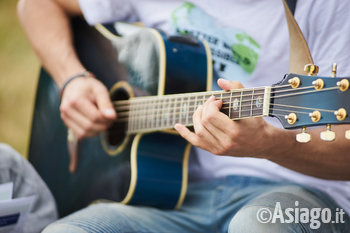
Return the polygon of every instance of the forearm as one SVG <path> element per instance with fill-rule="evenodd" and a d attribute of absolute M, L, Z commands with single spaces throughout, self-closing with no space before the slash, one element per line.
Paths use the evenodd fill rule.
<path fill-rule="evenodd" d="M 325 179 L 348 180 L 350 179 L 350 171 L 349 167 L 350 161 L 350 141 L 346 140 L 344 136 L 346 129 L 350 129 L 345 126 L 333 126 L 332 129 L 337 135 L 336 140 L 332 142 L 326 142 L 321 140 L 319 136 L 321 131 L 325 131 L 325 127 L 309 130 L 309 132 L 312 136 L 312 141 L 308 143 L 300 143 L 296 141 L 295 137 L 297 133 L 300 133 L 300 130 L 296 131 L 289 131 L 281 129 L 274 129 L 269 140 L 271 145 L 266 153 L 266 158 L 283 166 L 301 173 Z"/>
<path fill-rule="evenodd" d="M 59 1 L 49 0 L 21 0 L 18 4 L 18 13 L 20 21 L 34 50 L 45 68 L 49 71 L 59 86 L 62 86 L 63 82 L 70 76 L 85 69 L 80 62 L 76 54 L 73 46 L 71 29 L 70 31 L 69 15 L 73 15 L 80 14 L 80 10 L 75 1 L 71 1 L 70 5 L 61 5 Z"/>

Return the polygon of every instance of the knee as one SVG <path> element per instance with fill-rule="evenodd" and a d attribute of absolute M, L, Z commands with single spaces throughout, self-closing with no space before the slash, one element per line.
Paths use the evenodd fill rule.
<path fill-rule="evenodd" d="M 250 232 L 269 233 L 277 233 L 290 232 L 293 228 L 293 232 L 302 232 L 298 224 L 285 224 L 278 221 L 272 223 L 272 215 L 274 212 L 274 208 L 259 206 L 246 206 L 237 212 L 235 216 L 231 219 L 228 230 L 229 233 L 246 233 Z"/>

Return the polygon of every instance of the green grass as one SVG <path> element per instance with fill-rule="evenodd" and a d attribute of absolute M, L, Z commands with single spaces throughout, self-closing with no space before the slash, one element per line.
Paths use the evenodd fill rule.
<path fill-rule="evenodd" d="M 16 1 L 12 0 L 1 0 L 0 3 L 0 89 L 0 142 L 4 142 L 9 144 L 25 156 L 27 155 L 28 145 L 33 107 L 39 67 L 39 63 L 31 49 L 19 24 L 16 13 Z"/>

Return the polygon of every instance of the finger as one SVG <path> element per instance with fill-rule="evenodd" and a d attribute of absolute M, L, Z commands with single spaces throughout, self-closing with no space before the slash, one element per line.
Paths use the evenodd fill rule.
<path fill-rule="evenodd" d="M 222 101 L 220 100 L 215 100 L 215 98 L 209 98 L 207 102 L 204 104 L 202 114 L 201 122 L 202 124 L 213 137 L 219 142 L 228 135 L 226 135 L 226 134 L 228 126 L 233 122 L 224 114 L 220 112 L 220 109 L 222 105 Z"/>
<path fill-rule="evenodd" d="M 201 141 L 201 146 L 199 147 L 204 148 L 206 144 L 206 146 L 214 147 L 217 142 L 217 140 L 202 124 L 202 116 L 203 106 L 200 105 L 197 109 L 193 115 L 193 124 L 195 133 L 199 138 Z"/>
<path fill-rule="evenodd" d="M 97 106 L 99 110 L 105 118 L 113 120 L 116 119 L 116 113 L 113 107 L 113 105 L 109 96 L 108 91 L 106 87 L 99 83 L 98 84 L 94 86 L 93 90 L 94 98 L 95 96 Z"/>
<path fill-rule="evenodd" d="M 91 121 L 86 117 L 75 109 L 72 109 L 65 114 L 64 115 L 64 120 L 68 120 L 70 121 L 79 128 L 79 129 L 84 132 L 79 132 L 80 137 L 86 137 L 93 136 L 97 134 L 102 131 L 106 130 L 108 126 L 106 123 L 96 123 Z"/>
<path fill-rule="evenodd" d="M 189 130 L 189 129 L 184 126 L 184 125 L 177 123 L 174 127 L 177 132 L 185 139 L 190 143 L 195 146 L 199 146 L 199 139 L 197 135 Z"/>
<path fill-rule="evenodd" d="M 83 130 L 80 126 L 70 119 L 65 117 L 64 122 L 68 129 L 69 128 L 72 132 L 73 130 L 73 135 L 75 135 L 78 139 L 82 139 L 84 138 L 83 135 Z"/>
<path fill-rule="evenodd" d="M 240 89 L 244 87 L 239 81 L 231 81 L 220 78 L 217 82 L 221 89 L 222 88 L 224 90 L 228 91 L 234 89 Z"/>
<path fill-rule="evenodd" d="M 79 112 L 87 118 L 92 122 L 97 123 L 101 123 L 107 125 L 105 126 L 111 125 L 109 124 L 113 121 L 110 119 L 106 119 L 93 103 L 87 99 L 82 99 L 76 107 L 78 112 Z"/>
<path fill-rule="evenodd" d="M 224 138 L 228 136 L 233 129 L 234 131 L 234 126 L 235 122 L 232 121 L 228 116 L 221 112 L 220 113 L 220 109 L 222 102 L 217 104 L 217 100 L 213 102 L 209 103 L 206 106 L 203 110 L 202 117 L 202 121 L 204 125 L 210 133 L 211 134 L 221 142 L 223 137 Z"/>

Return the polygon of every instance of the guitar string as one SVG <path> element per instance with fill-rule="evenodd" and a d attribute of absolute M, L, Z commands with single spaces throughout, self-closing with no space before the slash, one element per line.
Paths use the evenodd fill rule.
<path fill-rule="evenodd" d="M 289 108 L 295 108 L 299 109 L 316 111 L 333 113 L 337 110 L 333 110 L 314 108 L 304 107 L 279 104 L 271 103 L 268 105 L 273 106 L 277 106 Z M 190 107 L 193 109 L 195 108 L 195 110 L 183 111 L 185 112 L 179 111 L 164 111 L 164 109 L 161 110 L 161 115 L 159 116 L 169 116 L 184 114 L 188 115 L 189 114 L 193 114 L 196 110 L 195 106 Z M 244 108 L 249 107 L 249 109 L 241 109 L 240 112 L 248 111 L 252 111 L 263 110 L 263 107 L 251 108 L 255 105 L 251 104 L 253 105 L 242 105 L 241 108 Z M 153 113 L 148 114 L 143 114 L 146 112 L 144 111 L 140 111 L 136 112 L 142 114 L 137 114 L 134 112 L 132 112 L 133 116 L 137 117 L 139 116 L 143 117 L 147 117 L 151 115 L 156 115 Z M 118 119 L 123 118 L 128 118 L 130 112 L 122 112 L 118 114 Z M 220 110 L 225 110 L 234 108 L 229 104 L 231 103 L 225 103 L 225 105 L 229 105 L 226 107 L 221 107 Z M 233 109 L 234 111 L 239 112 L 239 110 L 235 109 Z M 295 110 L 290 110 L 290 109 L 287 111 L 291 111 L 296 112 Z M 271 109 L 276 111 L 276 108 Z M 178 110 L 182 108 L 177 108 L 177 110 Z M 310 112 L 304 112 L 307 113 L 312 113 Z"/>
<path fill-rule="evenodd" d="M 301 92 L 293 94 L 288 94 L 281 97 L 283 97 L 287 96 L 296 95 L 302 94 L 315 92 L 321 90 L 314 90 L 312 91 Z M 159 114 L 159 109 L 157 109 L 157 112 L 153 113 L 152 112 L 152 116 L 156 115 L 156 117 L 165 117 L 163 116 L 162 116 L 161 111 Z M 333 87 L 331 88 L 327 88 L 323 89 L 320 91 L 325 91 L 334 89 L 338 89 L 338 87 Z M 138 118 L 134 117 L 133 118 L 134 120 L 132 121 L 139 120 Z M 138 124 L 142 124 L 144 123 L 136 122 L 134 123 Z M 244 102 L 251 102 L 251 100 L 247 100 Z M 143 110 L 140 110 L 144 113 L 145 112 L 144 108 Z M 250 109 L 248 110 L 244 110 L 247 111 L 253 111 Z M 162 124 L 162 122 L 165 120 L 160 119 Z M 163 106 L 165 103 L 165 101 L 163 101 Z M 241 99 L 241 102 L 245 101 Z M 187 121 L 188 117 L 186 117 L 186 121 Z M 130 126 L 134 128 L 136 126 Z M 156 126 L 158 123 L 159 122 L 156 122 Z M 252 95 L 248 95 L 246 96 L 250 96 Z M 274 97 L 270 97 L 270 99 L 272 98 Z M 181 116 L 180 114 L 180 118 L 181 120 Z M 313 86 L 309 87 L 312 88 L 312 87 Z M 244 91 L 240 92 L 243 93 L 243 92 Z M 287 106 L 285 107 L 290 107 L 288 106 Z M 288 111 L 286 110 L 285 110 L 283 111 Z M 303 114 L 308 114 L 306 113 L 305 113 Z M 155 119 L 158 120 L 158 118 Z M 300 108 L 302 108 L 301 106 Z M 222 97 L 222 94 L 221 95 Z M 277 109 L 276 110 L 277 112 Z"/>
<path fill-rule="evenodd" d="M 175 122 L 180 121 L 180 117 L 178 115 L 174 115 L 174 113 L 177 114 L 182 112 L 173 112 L 172 114 L 166 113 L 167 114 L 152 114 L 152 118 L 156 115 L 155 124 L 158 125 L 158 121 L 162 121 L 161 122 L 161 124 L 163 124 L 162 122 L 167 121 L 165 124 L 169 125 L 168 124 L 169 121 Z M 305 107 L 305 108 L 298 106 L 292 106 L 276 104 L 269 104 L 272 105 L 281 106 L 283 107 L 296 108 L 308 110 L 318 110 L 324 112 L 333 112 L 335 111 L 323 109 L 313 108 L 309 108 Z M 144 125 L 144 123 L 140 122 L 140 120 L 144 121 L 146 120 L 147 121 L 148 116 L 144 115 L 139 115 L 135 117 L 134 116 L 133 120 L 136 124 L 140 124 Z M 304 112 L 287 109 L 280 109 L 274 108 L 274 111 L 292 112 L 296 113 L 305 114 L 310 114 L 310 112 Z M 244 109 L 240 111 L 243 116 L 244 112 L 251 112 L 259 110 L 263 110 L 261 108 L 259 109 L 253 109 L 249 108 L 251 109 Z M 194 111 L 189 111 L 184 118 L 185 118 L 187 122 L 190 113 L 190 116 L 193 115 Z M 124 122 L 124 120 L 128 121 L 127 116 L 121 118 Z M 240 107 L 253 107 L 249 105 L 248 105 L 244 105 Z M 232 107 L 230 107 L 225 107 L 221 109 L 228 109 Z M 252 114 L 248 114 L 247 116 L 252 116 Z M 168 118 L 173 118 L 170 120 L 168 120 Z M 258 115 L 262 116 L 262 113 Z M 148 121 L 151 120 L 150 118 Z M 225 103 L 228 104 L 230 103 Z M 276 115 L 278 114 L 273 114 Z M 153 121 L 152 124 L 153 126 Z"/>
<path fill-rule="evenodd" d="M 127 104 L 141 102 L 149 101 L 149 99 L 159 100 L 168 100 L 176 98 L 178 99 L 183 98 L 188 98 L 201 96 L 202 97 L 209 97 L 213 95 L 217 95 L 212 93 L 218 93 L 216 94 L 222 96 L 226 95 L 227 96 L 221 99 L 229 99 L 231 98 L 252 96 L 252 94 L 241 94 L 245 92 L 264 91 L 265 91 L 266 87 L 262 87 L 262 88 L 241 89 L 237 89 L 225 92 L 225 91 L 208 92 L 188 93 L 178 94 L 174 94 L 162 96 L 152 96 L 136 97 L 131 99 L 125 100 L 111 101 L 116 105 Z M 304 87 L 296 89 L 292 89 L 277 91 L 271 91 L 270 94 L 281 93 L 285 92 L 298 91 L 305 89 L 310 89 L 315 87 L 313 86 L 306 86 L 308 87 Z M 315 92 L 325 90 L 332 88 L 336 89 L 340 88 L 337 86 L 335 87 L 326 88 L 319 90 L 313 90 L 313 92 Z M 228 97 L 227 95 L 232 93 L 242 93 L 240 94 L 241 95 L 232 96 Z M 283 87 L 290 87 L 290 85 L 286 85 Z M 276 87 L 271 87 L 271 89 L 276 89 Z M 283 97 L 288 95 L 283 95 L 285 96 L 280 96 L 278 97 Z M 202 94 L 205 93 L 204 95 Z"/>
<path fill-rule="evenodd" d="M 144 121 L 149 122 L 147 123 L 148 125 L 150 121 L 156 125 L 161 121 L 161 124 L 163 124 L 162 122 L 166 121 L 165 123 L 166 125 L 172 125 L 176 123 L 177 122 L 182 123 L 179 117 L 177 116 L 171 117 L 170 115 L 169 119 L 170 119 L 169 121 L 168 118 L 163 118 L 167 115 L 162 114 L 164 115 L 159 115 L 154 119 L 150 119 L 145 116 L 142 116 L 135 119 L 139 121 L 133 123 L 138 124 L 142 124 L 142 125 L 146 124 L 141 122 Z M 244 116 L 240 118 L 245 118 L 253 116 L 264 116 L 260 113 L 257 114 L 259 115 L 254 115 L 258 113 L 254 112 L 253 112 L 249 109 L 247 109 L 240 112 Z M 281 109 L 275 108 L 274 111 L 291 112 L 291 110 L 285 109 Z M 128 118 L 123 117 L 125 118 L 120 118 L 116 121 L 118 122 L 127 122 Z M 304 112 L 292 110 L 293 113 L 306 114 L 310 114 L 310 112 Z M 234 116 L 233 118 L 230 115 L 230 119 L 231 119 L 241 119 Z M 252 114 L 245 115 L 246 113 L 247 112 L 252 112 Z M 327 110 L 322 110 L 327 112 L 331 112 L 333 111 Z M 263 109 L 256 109 L 252 111 L 261 110 Z M 191 116 L 195 112 L 190 112 Z M 170 124 L 170 120 L 171 121 L 171 124 Z M 278 115 L 276 114 L 275 114 L 273 115 Z"/>
<path fill-rule="evenodd" d="M 186 93 L 178 94 L 174 94 L 162 96 L 148 96 L 136 97 L 131 99 L 125 100 L 123 100 L 111 101 L 116 105 L 130 104 L 130 102 L 134 103 L 147 101 L 151 100 L 155 100 L 155 101 L 159 100 L 175 99 L 188 98 L 201 96 L 200 97 L 204 97 L 208 96 L 209 97 L 214 95 L 214 96 L 218 95 L 222 96 L 227 95 L 234 93 L 240 94 L 238 95 L 227 97 L 229 96 L 227 96 L 222 99 L 236 98 L 239 97 L 245 97 L 249 96 L 249 97 L 253 94 L 244 94 L 244 92 L 248 92 L 265 91 L 266 87 L 265 87 L 260 88 L 242 89 L 237 89 L 229 91 L 224 91 L 208 92 Z M 271 91 L 270 94 L 281 93 L 285 92 L 298 91 L 300 90 L 314 88 L 314 86 L 307 86 L 309 87 L 304 87 L 297 89 L 292 89 L 277 91 Z M 286 85 L 287 88 L 290 85 Z M 272 87 L 270 88 L 274 88 L 276 87 Z M 217 94 L 212 94 L 215 93 Z"/>
<path fill-rule="evenodd" d="M 178 106 L 174 107 L 169 106 L 168 108 L 153 108 L 153 110 L 160 110 L 168 115 L 170 111 L 174 114 L 176 110 L 176 113 L 178 113 L 183 112 L 181 111 L 177 111 L 177 110 L 181 110 L 185 108 L 188 109 L 198 108 L 198 104 L 202 106 L 202 102 L 200 102 L 196 105 L 187 105 L 186 107 L 182 106 Z M 134 115 L 139 116 L 137 115 L 142 115 L 149 114 L 149 112 L 146 108 L 148 107 L 146 106 L 142 106 L 145 108 L 131 111 L 122 111 L 118 108 L 116 108 L 119 117 L 123 116 L 127 116 L 132 113 Z M 271 105 L 281 106 L 283 107 L 298 108 L 308 110 L 312 110 L 316 111 L 317 110 L 327 112 L 334 112 L 331 110 L 321 109 L 315 108 L 303 107 L 299 106 L 287 105 L 272 103 L 268 103 Z M 242 100 L 241 102 L 250 102 L 250 104 L 248 105 L 242 105 L 239 107 L 251 107 L 256 106 L 256 101 L 247 100 L 245 101 Z M 220 109 L 231 109 L 235 106 L 231 106 L 232 102 L 226 102 L 222 103 L 223 107 Z M 229 105 L 229 107 L 224 107 L 224 104 L 225 105 Z M 153 113 L 154 112 L 150 113 L 153 114 Z"/>
<path fill-rule="evenodd" d="M 168 129 L 173 129 L 173 125 L 177 123 L 180 123 L 185 125 L 186 126 L 193 126 L 193 122 L 189 123 L 184 123 L 177 121 L 179 119 L 176 119 L 174 124 L 171 124 L 169 124 L 165 123 L 160 125 L 156 124 L 153 126 L 154 124 L 149 124 L 149 122 L 137 122 L 136 126 L 134 125 L 133 124 L 132 129 L 125 130 L 129 133 L 132 133 L 150 131 L 151 128 L 152 130 L 152 131 Z M 262 117 L 261 113 L 256 115 L 249 115 L 241 117 L 235 117 L 230 120 L 238 120 L 256 117 Z M 113 131 L 108 133 L 116 134 L 119 132 L 123 131 L 125 132 L 126 131 L 120 128 L 116 128 L 118 129 L 113 129 Z M 275 116 L 285 117 L 285 115 L 276 113 Z M 279 109 L 274 109 L 277 111 L 287 111 L 289 110 Z M 307 114 L 309 113 L 302 112 L 298 112 L 301 114 Z M 127 122 L 127 119 L 123 119 L 122 122 Z M 149 128 L 148 125 L 152 125 Z M 139 125 L 141 127 L 136 127 Z"/>
<path fill-rule="evenodd" d="M 149 129 L 153 129 L 151 130 L 154 131 L 157 129 L 169 129 L 173 128 L 174 124 L 179 123 L 183 124 L 187 126 L 191 126 L 193 125 L 192 121 L 191 123 L 184 124 L 186 123 L 179 122 L 179 118 L 176 117 L 176 118 L 171 121 L 175 121 L 175 123 L 169 124 L 166 121 L 164 124 L 158 125 L 155 123 L 156 126 L 153 126 L 153 122 L 150 124 L 145 118 L 146 122 L 136 122 L 137 124 L 141 126 L 142 127 L 138 127 L 132 126 L 134 128 L 131 130 L 126 130 L 129 132 L 138 132 L 149 131 Z M 237 120 L 250 118 L 255 117 L 261 117 L 264 115 L 260 114 L 251 114 L 241 117 L 234 117 L 230 119 L 233 120 Z M 274 109 L 275 111 L 290 112 L 289 110 L 285 109 Z M 118 131 L 114 133 L 124 131 L 125 133 L 125 130 L 120 128 L 116 128 L 118 129 L 113 129 L 113 131 Z M 128 122 L 128 118 L 123 118 L 125 119 L 117 120 L 117 122 Z M 303 114 L 309 114 L 309 112 L 306 112 L 294 111 L 292 112 Z M 287 115 L 277 114 L 279 113 L 274 113 L 275 116 L 285 117 Z M 157 119 L 157 121 L 160 120 L 160 121 L 164 121 L 164 119 Z M 151 125 L 151 127 L 147 127 L 149 126 L 147 125 Z M 244 110 L 247 111 L 251 111 L 249 110 Z"/>
<path fill-rule="evenodd" d="M 174 107 L 169 106 L 169 108 L 162 108 L 164 109 L 157 108 L 153 108 L 158 112 L 160 109 L 161 111 L 168 110 L 173 110 L 173 112 L 178 109 L 182 109 L 185 107 L 181 106 L 182 104 L 183 106 L 183 102 L 178 108 L 178 106 Z M 145 113 L 145 109 L 135 109 L 137 110 L 128 111 L 124 111 L 119 114 L 131 112 L 134 114 L 139 113 L 141 112 L 143 114 Z M 247 100 L 240 100 L 239 102 L 240 104 L 244 102 L 251 102 L 251 104 L 249 105 L 244 105 L 245 107 L 248 106 L 253 106 L 251 99 Z M 296 95 L 310 93 L 310 91 L 307 91 L 305 92 L 293 94 Z M 317 109 L 313 108 L 301 107 L 300 108 L 304 109 L 319 110 Z M 222 104 L 232 104 L 232 102 L 225 102 Z M 195 105 L 188 105 L 187 108 L 191 108 Z M 293 107 L 295 106 L 289 105 L 285 105 L 285 107 Z M 150 103 L 146 103 L 146 105 L 148 104 L 153 106 L 154 104 Z M 265 97 L 263 98 L 273 99 L 273 97 L 267 98 L 269 97 Z M 189 101 L 185 101 L 185 104 L 189 103 L 187 102 Z M 321 109 L 321 111 L 326 111 L 323 109 Z M 143 107 L 145 107 L 145 104 L 143 104 Z M 146 111 L 146 114 L 148 114 L 148 111 Z M 329 88 L 327 89 L 331 89 L 333 88 Z M 161 103 L 164 104 L 164 103 L 165 102 Z M 135 104 L 134 107 L 136 107 Z M 152 114 L 154 114 L 153 111 Z M 196 102 L 198 102 L 197 100 Z M 201 102 L 203 102 L 202 100 Z M 118 111 L 118 108 L 117 109 Z"/>
<path fill-rule="evenodd" d="M 338 89 L 338 87 L 329 87 L 331 88 L 326 88 L 319 90 L 314 90 L 301 92 L 290 94 L 289 94 L 278 96 L 263 97 L 264 101 L 266 99 L 273 99 L 287 97 L 305 94 L 311 93 L 324 91 L 328 91 Z M 136 104 L 140 104 L 145 105 L 145 104 L 152 105 L 160 104 L 164 104 L 165 100 L 162 102 L 156 102 L 158 103 L 143 101 L 147 103 L 141 103 L 143 102 L 138 103 L 131 101 L 130 101 L 128 106 L 130 107 L 131 104 L 136 105 Z M 186 100 L 180 99 L 180 103 L 181 101 L 184 102 L 186 104 L 191 104 L 197 102 L 197 100 L 194 100 L 190 99 Z M 222 100 L 231 99 L 236 97 L 240 97 L 240 95 L 238 96 L 226 97 L 220 98 L 217 100 Z M 250 100 L 252 99 L 246 100 L 245 100 L 242 98 L 240 98 L 239 103 L 252 101 Z M 250 98 L 254 95 L 250 94 L 249 95 L 245 95 L 246 98 L 247 96 Z M 261 93 L 259 94 L 253 94 L 256 95 L 262 95 L 265 93 Z M 313 87 L 309 87 L 307 88 L 311 88 Z M 203 96 L 204 98 L 206 97 L 204 96 Z"/>
<path fill-rule="evenodd" d="M 142 101 L 146 103 L 142 103 L 140 100 L 138 104 L 136 101 L 131 101 L 135 99 L 131 99 L 127 104 L 122 106 L 117 104 L 114 104 L 114 106 L 119 107 L 123 107 L 126 109 L 130 108 L 131 104 L 135 105 L 140 104 L 145 105 L 150 105 L 152 106 L 158 104 L 162 104 L 167 101 L 167 102 L 173 103 L 170 101 L 179 99 L 180 103 L 182 99 L 181 98 L 178 98 L 174 99 L 164 99 L 164 101 L 160 102 L 154 102 Z M 234 98 L 238 97 L 242 100 L 238 100 L 241 102 L 246 102 L 251 101 L 251 97 L 254 96 L 264 95 L 264 93 L 255 93 L 254 95 L 250 94 L 233 96 L 221 98 L 218 99 L 221 100 L 225 100 Z M 190 99 L 182 101 L 187 103 L 185 104 L 189 104 L 198 102 L 198 97 L 197 99 Z M 244 97 L 249 97 L 249 100 L 244 100 Z M 203 102 L 207 100 L 205 99 L 201 100 L 199 100 L 201 102 Z M 206 98 L 207 96 L 200 96 Z M 122 108 L 118 108 L 123 110 L 125 110 Z M 229 93 L 224 93 L 227 94 L 231 94 Z M 208 95 L 209 98 L 211 96 L 209 95 Z M 274 97 L 269 97 L 272 98 Z M 228 101 L 231 102 L 233 101 Z"/>
<path fill-rule="evenodd" d="M 122 117 L 117 119 L 115 123 L 122 122 L 128 122 L 128 120 L 131 124 L 133 122 L 136 124 L 141 122 L 142 121 L 150 121 L 155 122 L 155 124 L 160 121 L 166 121 L 167 124 L 172 124 L 177 122 L 188 121 L 190 117 L 191 120 L 194 113 L 195 112 L 190 112 L 180 121 L 180 116 L 168 115 L 159 115 L 155 117 L 150 118 L 146 116 L 144 116 L 134 117 L 132 121 L 130 122 L 128 117 Z M 281 109 L 275 108 L 274 111 L 281 111 L 289 113 L 294 112 L 292 113 L 305 114 L 309 115 L 311 113 L 309 112 L 305 112 L 287 109 Z M 253 115 L 258 113 L 255 112 L 258 110 L 253 110 L 253 113 L 250 109 L 241 111 L 241 115 L 245 117 L 251 116 L 255 116 Z M 232 117 L 236 118 L 237 116 L 233 114 L 230 117 L 230 119 L 234 119 Z M 263 116 L 263 115 L 260 111 L 258 115 Z M 272 114 L 275 115 L 275 114 L 276 113 Z M 260 110 L 262 109 L 257 109 Z"/>

